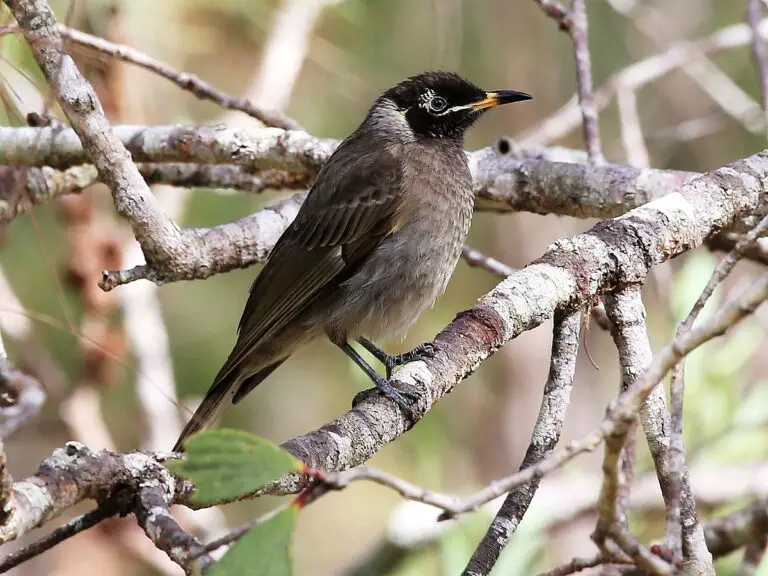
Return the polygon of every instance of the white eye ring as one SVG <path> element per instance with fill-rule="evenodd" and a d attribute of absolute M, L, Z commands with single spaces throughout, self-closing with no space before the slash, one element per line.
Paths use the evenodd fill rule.
<path fill-rule="evenodd" d="M 438 113 L 443 111 L 447 108 L 448 104 L 447 100 L 440 96 L 435 96 L 430 100 L 429 107 L 432 112 Z"/>

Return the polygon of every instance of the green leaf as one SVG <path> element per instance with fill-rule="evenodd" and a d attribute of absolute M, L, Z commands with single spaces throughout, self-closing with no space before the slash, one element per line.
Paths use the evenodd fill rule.
<path fill-rule="evenodd" d="M 206 572 L 207 576 L 289 576 L 293 574 L 291 558 L 290 557 L 291 541 L 298 509 L 293 505 L 270 520 L 258 526 L 235 543 L 220 560 L 211 566 Z"/>
<path fill-rule="evenodd" d="M 210 504 L 239 497 L 261 488 L 269 482 L 287 473 L 300 471 L 303 465 L 292 456 L 275 445 L 257 436 L 241 431 L 220 429 L 198 433 L 191 437 L 185 445 L 186 454 L 184 460 L 168 462 L 167 466 L 172 472 L 190 479 L 197 489 L 194 500 L 201 504 Z"/>

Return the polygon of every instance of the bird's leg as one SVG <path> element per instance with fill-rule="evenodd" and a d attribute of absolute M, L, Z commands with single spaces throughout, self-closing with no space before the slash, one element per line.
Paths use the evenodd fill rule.
<path fill-rule="evenodd" d="M 391 375 L 394 368 L 413 361 L 425 356 L 431 358 L 434 354 L 434 349 L 431 343 L 426 343 L 420 344 L 411 350 L 401 354 L 395 355 L 388 354 L 379 348 L 368 339 L 361 337 L 356 341 L 362 346 L 386 367 L 387 378 L 391 378 Z"/>
<path fill-rule="evenodd" d="M 407 393 L 398 391 L 389 380 L 384 378 L 376 372 L 348 342 L 344 341 L 338 342 L 334 341 L 335 344 L 352 359 L 355 363 L 374 383 L 377 389 L 385 396 L 396 402 L 408 415 L 412 415 L 412 411 L 411 404 L 406 400 L 405 396 L 411 396 Z"/>

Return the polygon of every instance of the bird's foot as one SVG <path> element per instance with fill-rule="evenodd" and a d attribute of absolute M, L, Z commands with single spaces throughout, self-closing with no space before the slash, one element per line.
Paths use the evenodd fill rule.
<path fill-rule="evenodd" d="M 385 367 L 387 375 L 387 378 L 390 378 L 394 368 L 420 359 L 424 357 L 433 358 L 435 354 L 435 347 L 430 343 L 423 343 L 418 345 L 411 350 L 401 354 L 395 355 L 387 355 L 387 357 L 383 363 Z"/>
<path fill-rule="evenodd" d="M 375 381 L 376 387 L 362 391 L 355 396 L 352 403 L 353 407 L 374 394 L 380 394 L 394 401 L 407 416 L 414 422 L 416 421 L 413 406 L 417 401 L 419 396 L 416 394 L 396 389 L 388 379 L 378 376 Z"/>
<path fill-rule="evenodd" d="M 430 343 L 426 343 L 420 344 L 411 350 L 402 354 L 394 355 L 388 354 L 379 348 L 369 340 L 361 337 L 358 341 L 363 347 L 385 366 L 387 379 L 390 379 L 394 368 L 419 359 L 425 357 L 432 358 L 435 354 L 435 347 Z"/>

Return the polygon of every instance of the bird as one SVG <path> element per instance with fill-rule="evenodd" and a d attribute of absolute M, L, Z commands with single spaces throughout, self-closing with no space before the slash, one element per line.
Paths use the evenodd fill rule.
<path fill-rule="evenodd" d="M 403 334 L 444 291 L 460 256 L 470 226 L 474 204 L 472 179 L 464 147 L 464 134 L 486 111 L 496 106 L 533 99 L 528 93 L 512 90 L 485 91 L 453 72 L 439 70 L 413 75 L 385 91 L 374 101 L 361 125 L 338 146 L 320 171 L 297 215 L 275 244 L 261 272 L 253 282 L 238 326 L 236 343 L 196 411 L 183 430 L 173 450 L 179 453 L 190 435 L 210 425 L 227 401 L 237 404 L 299 348 L 325 336 L 345 353 L 375 383 L 376 389 L 406 411 L 412 404 L 390 382 L 392 369 L 418 357 L 423 347 L 398 355 L 389 355 L 374 344 L 375 340 Z M 355 340 L 386 367 L 386 378 L 377 373 L 351 344 Z"/>

